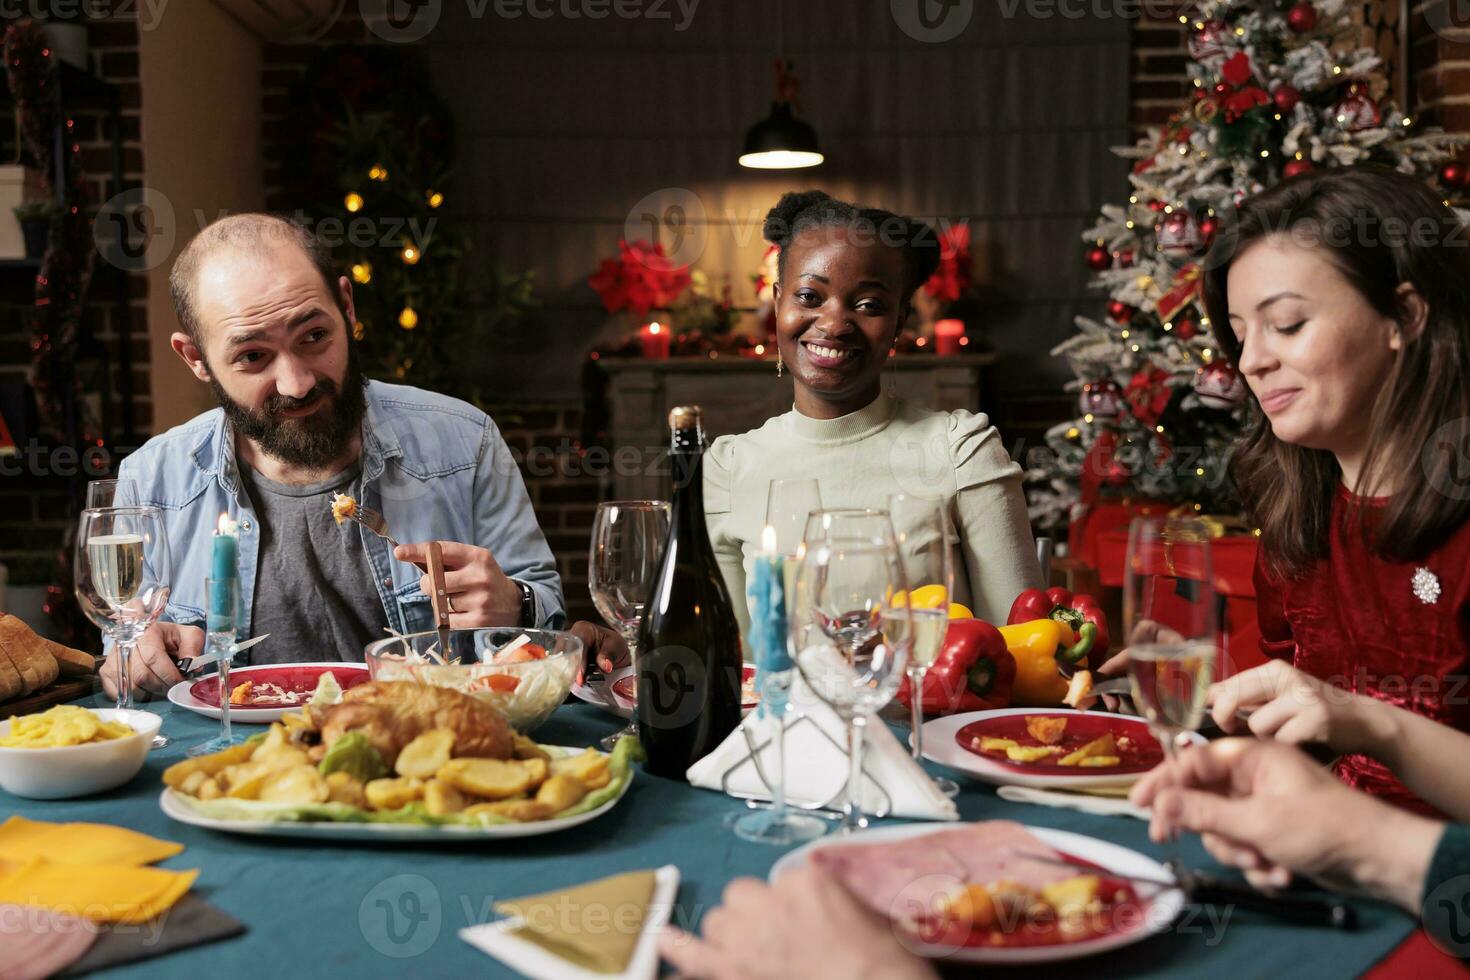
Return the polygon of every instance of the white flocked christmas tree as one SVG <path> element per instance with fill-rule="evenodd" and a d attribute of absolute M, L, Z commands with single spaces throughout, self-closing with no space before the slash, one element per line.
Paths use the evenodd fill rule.
<path fill-rule="evenodd" d="M 1229 448 L 1242 423 L 1246 391 L 1236 369 L 1216 352 L 1199 291 L 1201 266 L 1221 259 L 1229 224 L 1241 199 L 1302 171 L 1377 162 L 1436 181 L 1457 180 L 1464 166 L 1450 161 L 1464 139 L 1419 128 L 1397 107 L 1378 100 L 1384 84 L 1379 56 L 1358 44 L 1362 33 L 1349 0 L 1203 0 L 1182 18 L 1187 37 L 1192 96 L 1167 124 L 1118 154 L 1135 161 L 1127 203 L 1105 205 L 1096 224 L 1084 233 L 1085 259 L 1109 297 L 1106 318 L 1077 317 L 1077 333 L 1054 349 L 1077 376 L 1068 388 L 1079 393 L 1078 415 L 1048 431 L 1047 446 L 1027 458 L 1032 520 L 1045 529 L 1064 529 L 1099 498 L 1160 501 L 1210 514 L 1233 514 L 1239 508 L 1227 474 Z"/>

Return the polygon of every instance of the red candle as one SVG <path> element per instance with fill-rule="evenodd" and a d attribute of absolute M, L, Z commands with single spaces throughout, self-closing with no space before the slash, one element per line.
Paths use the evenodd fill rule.
<path fill-rule="evenodd" d="M 645 325 L 639 331 L 643 357 L 650 359 L 668 359 L 670 355 L 671 335 L 669 328 L 655 321 Z"/>
<path fill-rule="evenodd" d="M 962 320 L 956 319 L 943 319 L 935 322 L 935 351 L 937 355 L 945 356 L 957 354 L 964 339 L 965 326 Z"/>

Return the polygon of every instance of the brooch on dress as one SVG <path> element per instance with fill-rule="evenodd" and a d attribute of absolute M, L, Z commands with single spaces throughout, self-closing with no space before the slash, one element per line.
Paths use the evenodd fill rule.
<path fill-rule="evenodd" d="M 1412 579 L 1412 589 L 1414 594 L 1423 604 L 1430 605 L 1435 604 L 1441 595 L 1441 583 L 1437 576 L 1427 567 L 1421 566 L 1415 570 Z"/>

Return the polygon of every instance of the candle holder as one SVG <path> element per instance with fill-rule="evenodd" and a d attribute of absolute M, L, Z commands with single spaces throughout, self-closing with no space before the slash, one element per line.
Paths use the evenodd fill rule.
<path fill-rule="evenodd" d="M 238 577 L 219 579 L 211 578 L 206 580 L 206 604 L 207 614 L 204 658 L 214 658 L 218 680 L 218 699 L 220 711 L 220 728 L 217 736 L 189 748 L 187 754 L 193 756 L 215 753 L 242 742 L 244 737 L 234 735 L 231 730 L 229 673 L 232 662 L 240 604 L 240 591 Z"/>
<path fill-rule="evenodd" d="M 936 354 L 940 356 L 952 356 L 958 354 L 963 343 L 965 332 L 965 324 L 960 319 L 949 318 L 938 320 L 934 325 L 934 349 Z"/>

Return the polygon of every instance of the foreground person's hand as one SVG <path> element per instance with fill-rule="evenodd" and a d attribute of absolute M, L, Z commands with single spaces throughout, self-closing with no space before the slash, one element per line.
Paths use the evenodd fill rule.
<path fill-rule="evenodd" d="M 1273 661 L 1211 685 L 1208 695 L 1213 720 L 1227 733 L 1249 733 L 1291 744 L 1318 743 L 1329 745 L 1338 755 L 1362 752 L 1374 753 L 1376 743 L 1390 735 L 1385 729 L 1391 720 L 1382 717 L 1386 704 L 1339 688 L 1303 672 L 1282 661 Z M 1242 720 L 1237 712 L 1250 711 L 1248 720 Z"/>
<path fill-rule="evenodd" d="M 129 661 L 129 670 L 132 692 L 135 697 L 144 699 L 153 694 L 165 695 L 170 687 L 184 679 L 175 661 L 201 656 L 204 645 L 204 631 L 197 627 L 158 621 L 151 625 L 139 640 Z M 104 690 L 110 699 L 118 696 L 120 666 L 120 656 L 115 644 L 100 672 Z"/>
<path fill-rule="evenodd" d="M 1133 804 L 1152 808 L 1150 837 L 1160 842 L 1184 830 L 1199 832 L 1208 851 L 1223 863 L 1239 868 L 1257 888 L 1285 887 L 1293 873 L 1304 874 L 1331 888 L 1364 892 L 1394 902 L 1417 915 L 1425 876 L 1444 825 L 1396 808 L 1347 787 L 1301 751 L 1279 743 L 1249 739 L 1225 739 L 1206 746 L 1191 747 L 1143 777 L 1129 794 Z"/>
<path fill-rule="evenodd" d="M 750 878 L 733 880 L 724 891 L 724 904 L 704 915 L 701 939 L 672 926 L 660 938 L 660 954 L 683 976 L 715 980 L 784 980 L 788 977 L 905 980 L 932 980 L 937 975 L 927 962 L 906 950 L 896 937 L 891 925 L 860 904 L 835 877 L 811 864 L 781 876 L 774 885 Z"/>
<path fill-rule="evenodd" d="M 451 610 L 450 626 L 455 629 L 520 625 L 522 596 L 519 586 L 507 576 L 488 549 L 444 540 L 441 544 L 445 575 L 445 586 Z M 394 552 L 394 558 L 427 568 L 427 542 L 399 545 Z M 423 574 L 419 585 L 425 596 L 433 593 L 429 575 Z"/>
<path fill-rule="evenodd" d="M 630 651 L 624 638 L 614 630 L 589 621 L 578 621 L 569 626 L 569 631 L 583 641 L 585 649 L 585 663 L 590 667 L 594 665 L 605 674 L 631 663 Z"/>

